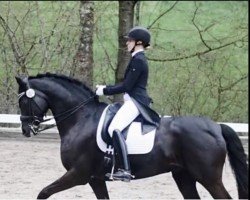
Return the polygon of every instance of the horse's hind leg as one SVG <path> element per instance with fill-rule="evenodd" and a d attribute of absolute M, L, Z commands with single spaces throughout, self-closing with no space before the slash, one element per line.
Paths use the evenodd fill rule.
<path fill-rule="evenodd" d="M 223 181 L 217 181 L 219 182 L 215 182 L 208 185 L 209 184 L 203 184 L 203 185 L 209 192 L 214 199 L 232 199 L 232 198 L 227 191 L 224 186 L 222 182 Z"/>
<path fill-rule="evenodd" d="M 63 176 L 54 182 L 43 189 L 39 194 L 37 198 L 38 199 L 46 199 L 52 195 L 58 192 L 68 189 L 77 185 L 83 184 L 81 176 L 80 177 L 76 170 L 72 169 L 68 171 L 63 175 Z"/>
<path fill-rule="evenodd" d="M 211 196 L 215 199 L 231 199 L 231 197 L 225 188 L 222 181 L 223 163 L 221 162 L 217 162 L 215 165 L 214 163 L 216 162 L 208 164 L 205 166 L 201 167 L 203 176 L 201 177 L 204 177 L 200 180 L 199 181 L 209 192 Z M 217 158 L 219 160 L 223 161 L 223 159 L 221 159 Z M 203 154 L 205 156 L 203 157 L 209 157 Z M 218 152 L 217 155 L 219 155 Z M 216 158 L 215 156 L 213 157 Z"/>
<path fill-rule="evenodd" d="M 106 186 L 106 182 L 103 180 L 98 179 L 94 178 L 91 178 L 89 182 L 89 183 L 95 194 L 97 199 L 109 199 L 108 191 Z"/>
<path fill-rule="evenodd" d="M 174 170 L 173 172 L 172 170 L 172 175 L 178 187 L 184 198 L 185 199 L 200 199 L 200 197 L 197 190 L 196 185 L 196 180 L 193 179 L 189 173 L 185 170 Z"/>

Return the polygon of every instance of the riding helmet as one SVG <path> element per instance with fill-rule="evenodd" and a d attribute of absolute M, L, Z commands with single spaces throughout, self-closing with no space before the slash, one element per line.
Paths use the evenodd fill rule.
<path fill-rule="evenodd" d="M 145 28 L 140 26 L 135 26 L 135 27 L 131 29 L 126 37 L 126 38 L 135 40 L 136 44 L 139 41 L 141 41 L 143 46 L 146 47 L 150 46 L 150 40 L 151 36 L 149 31 Z"/>

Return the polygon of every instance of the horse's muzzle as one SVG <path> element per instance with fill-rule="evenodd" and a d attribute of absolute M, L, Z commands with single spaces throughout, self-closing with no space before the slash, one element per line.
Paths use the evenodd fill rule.
<path fill-rule="evenodd" d="M 22 134 L 26 137 L 31 137 L 31 133 L 30 135 L 31 130 L 29 126 L 27 125 L 22 125 Z"/>

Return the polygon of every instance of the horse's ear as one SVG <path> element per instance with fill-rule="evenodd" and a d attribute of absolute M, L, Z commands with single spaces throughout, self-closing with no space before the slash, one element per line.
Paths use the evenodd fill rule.
<path fill-rule="evenodd" d="M 22 83 L 22 79 L 18 76 L 15 76 L 15 78 L 18 84 L 20 85 Z"/>
<path fill-rule="evenodd" d="M 27 80 L 26 82 L 27 78 L 28 77 L 19 76 L 15 76 L 15 78 L 17 82 L 21 88 L 26 88 L 27 86 Z"/>

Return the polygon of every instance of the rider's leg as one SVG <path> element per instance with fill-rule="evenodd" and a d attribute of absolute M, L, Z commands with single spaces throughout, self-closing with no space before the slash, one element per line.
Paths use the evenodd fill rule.
<path fill-rule="evenodd" d="M 122 162 L 123 168 L 124 169 L 119 169 L 118 171 L 113 174 L 113 179 L 116 180 L 121 180 L 127 182 L 129 182 L 131 178 L 131 174 L 130 165 L 128 158 L 127 152 L 127 148 L 124 137 L 122 136 L 120 131 L 118 130 L 114 130 L 112 140 L 113 138 L 113 143 L 115 151 L 118 155 L 119 160 Z"/>
<path fill-rule="evenodd" d="M 138 109 L 132 100 L 126 100 L 128 101 L 124 101 L 124 103 L 118 111 L 114 117 L 112 121 L 109 126 L 108 131 L 112 139 L 113 131 L 115 130 L 117 130 L 121 131 L 127 127 L 139 114 L 139 110 Z"/>
<path fill-rule="evenodd" d="M 123 165 L 123 169 L 122 169 L 117 172 L 113 174 L 113 178 L 116 179 L 126 181 L 130 181 L 131 177 L 130 166 L 129 161 L 127 155 L 127 147 L 125 141 L 125 140 L 121 134 L 121 131 L 129 125 L 139 114 L 139 112 L 132 100 L 127 100 L 129 101 L 125 101 L 123 105 L 119 110 L 112 121 L 110 125 L 108 130 L 113 140 L 115 153 L 116 152 L 117 152 L 120 160 L 121 160 Z"/>

